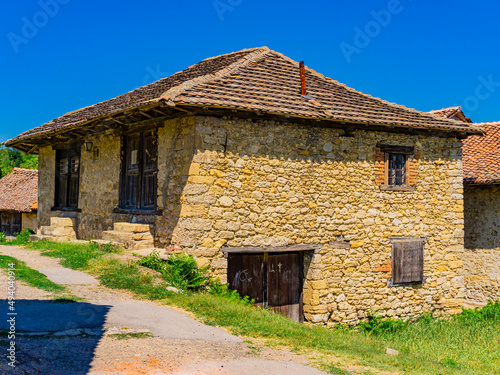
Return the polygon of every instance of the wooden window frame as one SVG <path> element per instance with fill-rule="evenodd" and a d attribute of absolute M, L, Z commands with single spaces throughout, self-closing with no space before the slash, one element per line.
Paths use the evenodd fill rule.
<path fill-rule="evenodd" d="M 420 285 L 425 283 L 424 272 L 424 249 L 427 238 L 416 238 L 402 237 L 400 238 L 391 238 L 390 240 L 392 244 L 391 269 L 392 274 L 389 284 L 391 286 Z"/>
<path fill-rule="evenodd" d="M 81 157 L 81 146 L 73 146 L 61 149 L 56 149 L 55 174 L 55 187 L 54 206 L 51 210 L 78 210 L 79 201 L 80 185 Z M 66 183 L 65 200 L 61 202 L 61 185 L 64 179 Z M 67 164 L 68 172 L 61 174 L 61 160 L 67 160 Z M 78 161 L 78 166 L 76 172 L 72 167 L 72 163 L 76 158 Z M 75 191 L 73 199 L 71 199 L 72 195 L 72 187 Z"/>
<path fill-rule="evenodd" d="M 415 189 L 410 183 L 410 162 L 411 156 L 415 155 L 415 151 L 414 147 L 406 146 L 380 145 L 377 145 L 377 147 L 384 155 L 384 175 L 383 177 L 384 181 L 380 188 L 381 190 L 390 191 L 414 191 Z M 396 185 L 390 183 L 390 155 L 402 155 L 404 158 L 404 181 L 402 185 Z"/>
<path fill-rule="evenodd" d="M 122 156 L 120 186 L 120 204 L 116 211 L 124 213 L 134 213 L 157 214 L 157 191 L 158 183 L 157 179 L 158 165 L 158 152 L 157 133 L 153 130 L 127 134 L 122 135 Z M 133 175 L 129 163 L 128 146 L 131 139 L 138 139 L 137 162 L 137 188 L 134 199 L 135 204 L 129 204 L 129 196 L 131 187 L 129 178 Z M 148 166 L 146 163 L 146 148 L 145 143 L 148 138 L 152 139 L 154 150 L 152 159 L 154 163 Z M 153 178 L 152 195 L 152 201 L 148 204 L 145 202 L 148 198 L 146 191 L 146 178 Z"/>

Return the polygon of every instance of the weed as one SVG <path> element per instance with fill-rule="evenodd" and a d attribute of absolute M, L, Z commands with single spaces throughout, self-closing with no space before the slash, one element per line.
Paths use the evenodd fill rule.
<path fill-rule="evenodd" d="M 6 233 L 2 232 L 0 232 L 0 243 L 6 243 L 7 239 L 6 241 Z"/>
<path fill-rule="evenodd" d="M 367 322 L 362 322 L 358 325 L 358 329 L 367 333 L 377 335 L 388 333 L 396 332 L 404 327 L 408 324 L 403 321 L 390 318 L 384 318 L 376 312 L 367 312 Z"/>
<path fill-rule="evenodd" d="M 21 232 L 16 234 L 16 238 L 14 240 L 6 242 L 6 244 L 11 245 L 24 245 L 28 243 L 30 238 L 30 237 L 33 233 L 34 232 L 29 229 L 23 229 Z"/>
<path fill-rule="evenodd" d="M 231 290 L 228 284 L 223 284 L 219 279 L 209 280 L 208 290 L 209 294 L 227 299 L 227 300 L 246 305 L 253 305 L 255 302 L 255 300 L 251 299 L 247 296 L 241 297 L 239 293 L 235 290 Z"/>
<path fill-rule="evenodd" d="M 208 281 L 207 273 L 209 269 L 209 265 L 199 268 L 194 257 L 183 254 L 174 254 L 169 256 L 167 260 L 162 260 L 158 255 L 159 252 L 155 251 L 138 261 L 137 264 L 150 268 L 161 273 L 168 284 L 182 290 L 198 291 L 204 287 Z"/>
<path fill-rule="evenodd" d="M 150 332 L 139 332 L 137 333 L 126 333 L 112 334 L 108 335 L 109 337 L 118 339 L 119 340 L 124 340 L 140 338 L 150 338 L 155 336 Z"/>
<path fill-rule="evenodd" d="M 61 296 L 54 296 L 56 297 L 52 298 L 52 302 L 57 303 L 74 303 L 84 301 L 84 298 L 79 297 L 72 295 L 63 295 Z"/>

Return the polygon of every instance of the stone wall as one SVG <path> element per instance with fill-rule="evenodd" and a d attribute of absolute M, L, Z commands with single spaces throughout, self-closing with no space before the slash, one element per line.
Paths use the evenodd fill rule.
<path fill-rule="evenodd" d="M 22 213 L 22 229 L 28 229 L 36 233 L 38 228 L 37 219 L 37 213 Z"/>
<path fill-rule="evenodd" d="M 500 300 L 500 187 L 466 187 L 464 199 L 465 221 L 465 251 L 463 255 L 466 292 L 466 304 L 473 306 L 484 305 L 489 300 Z"/>
<path fill-rule="evenodd" d="M 464 211 L 466 212 L 465 221 L 465 248 L 470 249 L 491 249 L 500 247 L 500 186 L 492 187 L 488 186 L 484 187 L 473 187 L 471 186 L 466 188 L 464 199 Z"/>
<path fill-rule="evenodd" d="M 377 132 L 356 131 L 353 137 L 341 137 L 341 130 L 264 121 L 196 117 L 196 132 L 203 142 L 194 155 L 180 200 L 179 221 L 171 241 L 198 257 L 199 263 L 210 263 L 216 275 L 225 280 L 227 263 L 220 246 L 260 246 L 317 243 L 322 245 L 321 251 L 306 258 L 304 296 L 305 317 L 310 321 L 325 323 L 342 322 L 355 323 L 370 310 L 380 310 L 384 315 L 403 318 L 414 317 L 424 311 L 435 310 L 450 313 L 459 312 L 464 296 L 464 277 L 459 273 L 464 263 L 458 258 L 463 252 L 463 201 L 461 143 L 455 139 Z M 420 151 L 420 159 L 415 162 L 419 177 L 413 192 L 382 191 L 376 182 L 374 148 L 379 143 L 413 146 Z M 388 281 L 391 276 L 391 246 L 388 237 L 428 237 L 424 252 L 424 285 L 390 287 Z M 347 247 L 334 245 L 340 236 L 350 243 Z"/>
<path fill-rule="evenodd" d="M 120 157 L 121 147 L 120 138 L 115 135 L 104 135 L 89 140 L 93 142 L 93 152 L 88 152 L 82 149 L 81 158 L 79 207 L 81 210 L 81 217 L 78 223 L 78 237 L 89 239 L 101 238 L 102 231 L 113 229 L 113 224 L 116 218 L 112 211 L 119 206 L 119 192 L 120 170 L 121 161 Z M 98 148 L 99 154 L 97 159 L 95 152 Z"/>
<path fill-rule="evenodd" d="M 38 212 L 37 210 L 38 227 L 43 226 L 50 226 L 51 209 L 54 205 L 55 199 L 55 160 L 56 152 L 50 147 L 44 147 L 39 149 L 39 163 L 38 186 Z"/>

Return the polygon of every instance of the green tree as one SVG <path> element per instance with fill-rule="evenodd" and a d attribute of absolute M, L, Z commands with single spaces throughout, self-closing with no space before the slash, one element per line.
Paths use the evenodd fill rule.
<path fill-rule="evenodd" d="M 0 178 L 10 173 L 14 167 L 15 168 L 38 169 L 38 155 L 27 155 L 26 153 L 16 150 L 10 148 L 6 148 L 2 146 L 0 149 Z"/>

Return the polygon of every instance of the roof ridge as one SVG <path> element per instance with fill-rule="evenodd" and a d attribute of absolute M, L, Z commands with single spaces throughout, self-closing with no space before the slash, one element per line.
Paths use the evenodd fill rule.
<path fill-rule="evenodd" d="M 440 109 L 428 111 L 425 113 L 431 113 L 440 112 L 442 111 L 454 109 L 454 110 L 459 109 L 461 109 L 461 106 L 449 106 L 451 107 L 447 107 Z"/>
<path fill-rule="evenodd" d="M 473 125 L 481 126 L 484 125 L 495 125 L 499 124 L 500 126 L 500 121 L 495 121 L 491 122 L 487 122 L 473 123 Z"/>
<path fill-rule="evenodd" d="M 169 89 L 160 96 L 157 100 L 166 100 L 168 105 L 175 106 L 174 100 L 176 96 L 180 95 L 183 92 L 197 85 L 205 83 L 225 77 L 231 74 L 240 68 L 247 65 L 251 61 L 261 60 L 265 54 L 271 51 L 267 46 L 243 50 L 239 52 L 253 51 L 230 65 L 216 72 L 193 78 Z M 232 52 L 232 53 L 216 56 L 201 61 L 205 61 L 238 52 Z"/>

